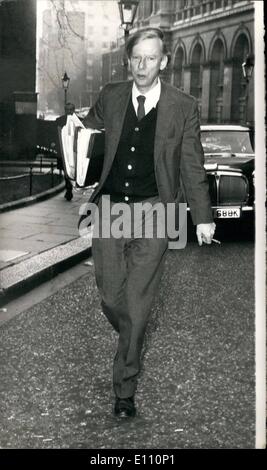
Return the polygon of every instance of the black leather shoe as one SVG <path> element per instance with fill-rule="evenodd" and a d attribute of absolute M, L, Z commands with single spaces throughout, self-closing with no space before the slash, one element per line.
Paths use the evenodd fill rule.
<path fill-rule="evenodd" d="M 70 200 L 74 197 L 73 196 L 72 192 L 68 192 L 68 190 L 65 194 L 65 196 L 64 196 L 67 201 L 72 201 Z"/>
<path fill-rule="evenodd" d="M 116 417 L 123 418 L 134 417 L 136 414 L 136 409 L 134 403 L 134 397 L 124 398 L 122 398 L 116 397 L 115 405 L 114 409 L 114 413 Z"/>

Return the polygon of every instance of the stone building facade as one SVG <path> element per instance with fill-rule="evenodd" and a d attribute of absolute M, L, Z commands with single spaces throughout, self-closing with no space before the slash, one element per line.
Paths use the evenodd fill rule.
<path fill-rule="evenodd" d="M 25 157 L 31 157 L 35 143 L 36 131 L 36 103 L 37 99 L 35 91 L 36 63 L 36 0 L 1 0 L 0 3 L 0 158 L 15 158 L 21 154 Z"/>
<path fill-rule="evenodd" d="M 254 120 L 254 77 L 247 83 L 242 72 L 242 64 L 248 55 L 254 54 L 254 2 L 250 0 L 140 0 L 134 25 L 133 31 L 148 26 L 160 27 L 165 33 L 171 57 L 170 63 L 163 75 L 164 79 L 175 86 L 196 97 L 199 104 L 201 123 L 248 123 L 253 126 Z M 122 79 L 123 74 L 121 64 L 122 46 L 116 50 L 112 51 L 109 55 L 109 73 L 103 77 L 103 82 Z M 102 60 L 107 63 L 107 56 Z"/>

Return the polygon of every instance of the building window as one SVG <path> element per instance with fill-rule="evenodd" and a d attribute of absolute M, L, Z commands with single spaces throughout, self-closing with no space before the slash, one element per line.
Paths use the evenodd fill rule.
<path fill-rule="evenodd" d="M 184 52 L 182 47 L 179 47 L 176 52 L 173 69 L 173 85 L 178 88 L 183 89 L 184 83 L 184 68 L 183 70 L 184 62 Z"/>
<path fill-rule="evenodd" d="M 245 113 L 246 99 L 246 83 L 242 71 L 242 64 L 245 60 L 249 52 L 249 47 L 248 40 L 245 34 L 242 33 L 238 38 L 235 45 L 233 55 L 232 97 L 231 110 L 231 121 L 235 123 L 243 122 Z"/>
<path fill-rule="evenodd" d="M 160 0 L 154 0 L 154 13 L 157 13 L 160 9 Z"/>
<path fill-rule="evenodd" d="M 215 0 L 215 9 L 219 9 L 222 8 L 222 0 Z"/>
<path fill-rule="evenodd" d="M 153 9 L 153 1 L 151 0 L 145 0 L 144 5 L 144 18 L 145 18 L 149 17 L 152 13 Z"/>
<path fill-rule="evenodd" d="M 202 74 L 203 54 L 203 50 L 201 44 L 199 44 L 199 43 L 195 45 L 192 56 L 191 71 L 191 80 L 190 93 L 194 96 L 195 96 L 198 101 L 199 107 L 201 106 L 202 86 Z"/>
<path fill-rule="evenodd" d="M 196 16 L 200 14 L 201 12 L 200 4 L 198 4 L 198 6 L 197 4 L 193 10 L 193 15 Z"/>
<path fill-rule="evenodd" d="M 139 2 L 138 7 L 137 13 L 138 15 L 138 19 L 142 19 L 141 20 L 145 17 L 145 4 L 144 0 L 143 0 Z"/>
<path fill-rule="evenodd" d="M 104 26 L 103 29 L 103 35 L 106 36 L 107 36 L 109 32 L 109 28 L 106 26 Z"/>
<path fill-rule="evenodd" d="M 224 47 L 221 39 L 218 38 L 215 42 L 212 52 L 211 61 L 210 91 L 209 112 L 209 121 L 218 123 L 222 122 L 223 102 L 223 93 L 224 71 Z"/>

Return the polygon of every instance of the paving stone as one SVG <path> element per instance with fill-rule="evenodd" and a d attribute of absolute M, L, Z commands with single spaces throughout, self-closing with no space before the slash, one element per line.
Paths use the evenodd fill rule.
<path fill-rule="evenodd" d="M 24 255 L 24 259 L 42 252 L 79 237 L 78 229 L 79 211 L 79 207 L 81 202 L 85 196 L 74 193 L 74 197 L 70 205 L 64 198 L 64 192 L 50 199 L 25 207 L 10 211 L 6 213 L 0 214 L 0 248 L 2 251 L 18 249 L 18 241 L 20 251 L 28 252 L 28 255 Z M 0 269 L 6 268 L 9 265 L 17 262 L 20 258 L 14 258 L 13 260 L 1 262 Z M 86 201 L 89 197 L 87 192 Z"/>
<path fill-rule="evenodd" d="M 30 242 L 33 240 L 39 242 L 46 242 L 63 243 L 74 238 L 75 236 L 76 235 L 70 234 L 51 233 L 53 232 L 48 230 L 47 232 L 41 232 L 37 234 L 29 235 L 26 240 L 26 241 Z M 77 237 L 78 233 L 76 236 Z"/>
<path fill-rule="evenodd" d="M 81 237 L 69 242 L 55 247 L 45 252 L 39 253 L 24 261 L 13 266 L 8 267 L 0 271 L 0 284 L 3 290 L 10 288 L 14 285 L 25 282 L 26 280 L 39 273 L 55 265 L 55 264 L 65 260 L 87 249 L 91 246 L 91 238 Z"/>
<path fill-rule="evenodd" d="M 4 262 L 11 261 L 17 258 L 24 256 L 28 254 L 28 252 L 19 251 L 15 250 L 0 250 L 0 261 Z"/>
<path fill-rule="evenodd" d="M 23 225 L 23 229 L 20 225 L 18 228 L 8 229 L 1 229 L 1 240 L 6 240 L 4 239 L 11 240 L 11 239 L 18 240 L 23 239 L 27 237 L 41 233 L 40 226 L 38 227 L 29 224 L 28 226 Z"/>

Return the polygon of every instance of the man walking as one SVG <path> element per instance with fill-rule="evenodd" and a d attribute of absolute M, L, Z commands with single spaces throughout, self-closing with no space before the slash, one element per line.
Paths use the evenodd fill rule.
<path fill-rule="evenodd" d="M 57 153 L 58 157 L 57 162 L 57 169 L 65 171 L 64 170 L 62 153 L 58 134 L 59 129 L 58 128 L 62 129 L 66 124 L 68 115 L 72 115 L 75 111 L 75 107 L 74 104 L 67 102 L 69 103 L 66 103 L 64 108 L 65 112 L 65 114 L 56 119 L 57 133 Z M 67 176 L 64 171 L 64 173 L 65 183 L 65 187 L 66 191 L 64 196 L 67 201 L 71 201 L 73 197 L 73 190 L 71 182 Z"/>
<path fill-rule="evenodd" d="M 105 152 L 103 168 L 99 184 L 92 195 L 90 201 L 98 204 L 100 212 L 100 226 L 106 222 L 101 217 L 101 211 L 107 197 L 111 200 L 110 218 L 112 223 L 113 218 L 112 207 L 119 202 L 127 204 L 133 217 L 135 204 L 141 201 L 149 202 L 152 207 L 159 202 L 166 205 L 174 202 L 178 205 L 182 197 L 181 180 L 189 206 L 193 222 L 197 228 L 197 236 L 199 244 L 211 242 L 215 229 L 212 217 L 207 179 L 203 164 L 203 152 L 200 140 L 200 133 L 197 104 L 194 98 L 163 82 L 159 77 L 160 72 L 166 67 L 168 61 L 167 52 L 162 31 L 156 28 L 148 28 L 138 31 L 129 38 L 126 48 L 133 81 L 110 83 L 103 88 L 96 103 L 90 110 L 84 121 L 85 127 L 105 128 Z M 136 413 L 134 398 L 140 366 L 140 359 L 144 336 L 153 299 L 157 290 L 162 273 L 168 245 L 167 236 L 159 238 L 155 235 L 149 238 L 132 232 L 127 236 L 106 238 L 102 236 L 93 238 L 92 251 L 94 260 L 97 284 L 101 297 L 103 312 L 119 335 L 118 340 L 118 348 L 114 359 L 113 384 L 115 395 L 114 414 L 119 417 L 133 417 Z M 151 225 L 165 223 L 160 220 L 155 221 L 152 211 L 148 214 L 148 220 Z"/>

